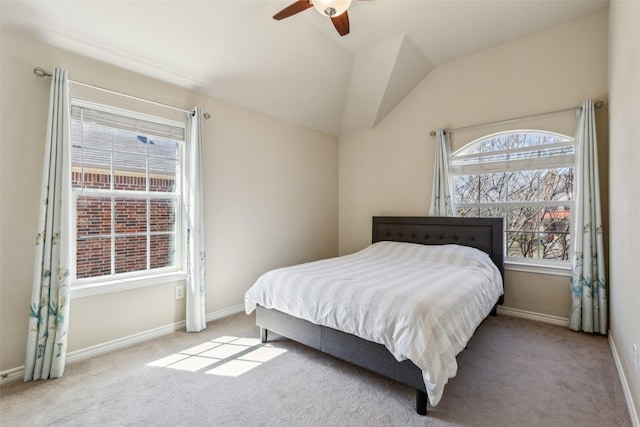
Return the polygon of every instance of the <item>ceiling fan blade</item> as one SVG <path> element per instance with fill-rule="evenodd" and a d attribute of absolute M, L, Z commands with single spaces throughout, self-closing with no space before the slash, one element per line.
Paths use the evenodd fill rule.
<path fill-rule="evenodd" d="M 305 10 L 313 6 L 309 0 L 299 0 L 285 8 L 273 16 L 273 19 L 277 20 L 281 20 L 289 17 Z"/>
<path fill-rule="evenodd" d="M 341 14 L 335 17 L 331 17 L 331 21 L 333 22 L 334 26 L 340 35 L 340 36 L 344 36 L 349 34 L 349 20 L 347 10 Z"/>

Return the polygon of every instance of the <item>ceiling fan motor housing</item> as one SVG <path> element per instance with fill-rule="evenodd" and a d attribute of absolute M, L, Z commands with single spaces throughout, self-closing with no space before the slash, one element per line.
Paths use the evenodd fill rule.
<path fill-rule="evenodd" d="M 318 12 L 329 17 L 333 17 L 338 16 L 345 12 L 351 4 L 352 0 L 313 0 L 312 4 Z"/>

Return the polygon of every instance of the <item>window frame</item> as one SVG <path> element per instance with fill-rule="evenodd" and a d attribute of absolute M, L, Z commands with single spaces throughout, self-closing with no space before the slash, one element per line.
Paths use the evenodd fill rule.
<path fill-rule="evenodd" d="M 114 189 L 114 162 L 111 160 L 110 171 L 111 180 L 109 189 L 91 188 L 74 188 L 72 180 L 69 180 L 71 198 L 70 202 L 71 222 L 71 232 L 70 259 L 73 266 L 70 281 L 73 298 L 82 297 L 150 286 L 159 285 L 186 280 L 186 248 L 184 243 L 185 229 L 184 194 L 184 175 L 186 164 L 186 122 L 177 121 L 73 97 L 70 105 L 84 109 L 91 109 L 111 114 L 115 114 L 129 118 L 182 129 L 184 137 L 180 140 L 164 136 L 160 138 L 175 140 L 178 145 L 178 157 L 174 191 L 153 191 L 149 189 L 151 172 L 148 159 L 155 157 L 150 156 L 148 150 L 144 156 L 147 160 L 145 165 L 146 185 L 145 190 L 130 190 Z M 131 236 L 140 234 L 147 236 L 146 252 L 147 269 L 120 273 L 114 271 L 115 256 L 113 243 L 110 251 L 111 273 L 104 276 L 77 278 L 78 200 L 81 197 L 109 198 L 111 205 L 110 233 L 105 236 L 112 240 L 122 235 Z M 139 233 L 119 233 L 115 232 L 116 222 L 115 201 L 119 199 L 146 201 L 146 231 Z M 150 236 L 159 234 L 174 234 L 174 265 L 151 269 Z M 151 209 L 150 204 L 152 200 L 171 200 L 175 202 L 175 212 L 174 229 L 172 233 L 151 231 L 150 222 Z M 122 127 L 105 125 L 106 128 L 128 131 Z M 69 141 L 71 154 L 74 141 L 70 133 Z M 157 136 L 141 131 L 136 133 L 149 137 Z M 112 156 L 116 152 L 112 144 L 111 151 Z M 76 119 L 71 117 L 71 127 Z M 73 165 L 69 173 L 74 173 Z"/>
<path fill-rule="evenodd" d="M 486 135 L 475 139 L 451 154 L 452 195 L 454 199 L 458 196 L 456 189 L 456 177 L 461 176 L 516 172 L 521 171 L 539 171 L 568 168 L 572 168 L 575 177 L 577 167 L 575 153 L 576 148 L 574 137 L 555 132 L 537 129 L 512 129 Z M 460 160 L 522 153 L 528 151 L 533 151 L 528 147 L 522 147 L 475 153 L 465 152 L 471 147 L 484 141 L 506 134 L 523 134 L 526 133 L 544 134 L 564 139 L 560 142 L 538 145 L 547 148 L 556 149 L 571 148 L 574 152 L 555 156 L 487 162 L 486 166 L 480 162 L 454 165 L 455 160 Z M 505 265 L 508 270 L 569 276 L 571 271 L 571 259 L 559 260 L 539 258 L 532 258 L 508 256 L 508 235 L 509 231 L 505 225 L 504 234 L 504 247 Z M 456 201 L 455 205 L 456 213 L 460 208 L 499 209 L 506 211 L 511 207 L 517 207 L 528 206 L 537 208 L 541 207 L 568 206 L 572 216 L 575 212 L 575 198 L 572 193 L 571 200 L 527 201 L 508 201 L 508 192 L 504 201 L 489 203 L 478 202 L 474 203 L 461 203 Z M 570 246 L 574 243 L 573 221 L 570 219 L 568 236 L 570 240 Z M 536 232 L 539 236 L 542 233 L 539 228 Z M 506 226 L 507 217 L 503 217 Z"/>

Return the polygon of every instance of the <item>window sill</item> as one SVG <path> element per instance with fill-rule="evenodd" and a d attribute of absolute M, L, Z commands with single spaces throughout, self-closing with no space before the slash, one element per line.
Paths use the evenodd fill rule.
<path fill-rule="evenodd" d="M 566 262 L 548 263 L 522 262 L 521 261 L 505 260 L 505 270 L 524 272 L 542 274 L 563 276 L 570 277 L 571 275 L 571 264 Z"/>
<path fill-rule="evenodd" d="M 187 275 L 183 272 L 171 272 L 152 275 L 107 281 L 83 284 L 80 285 L 76 284 L 71 287 L 71 298 L 74 299 L 109 293 L 118 292 L 127 290 L 172 283 L 185 280 Z"/>

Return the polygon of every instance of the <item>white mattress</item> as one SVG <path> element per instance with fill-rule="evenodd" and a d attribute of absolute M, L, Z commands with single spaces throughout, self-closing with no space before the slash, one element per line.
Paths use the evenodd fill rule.
<path fill-rule="evenodd" d="M 258 304 L 314 323 L 343 331 L 385 346 L 399 362 L 408 358 L 422 370 L 428 396 L 431 404 L 436 405 L 440 400 L 445 384 L 457 371 L 456 355 L 464 348 L 479 324 L 490 312 L 503 292 L 502 279 L 498 269 L 484 252 L 473 248 L 456 245 L 429 246 L 395 242 L 378 242 L 354 254 L 273 270 L 261 276 L 245 295 L 246 312 L 251 313 Z"/>

